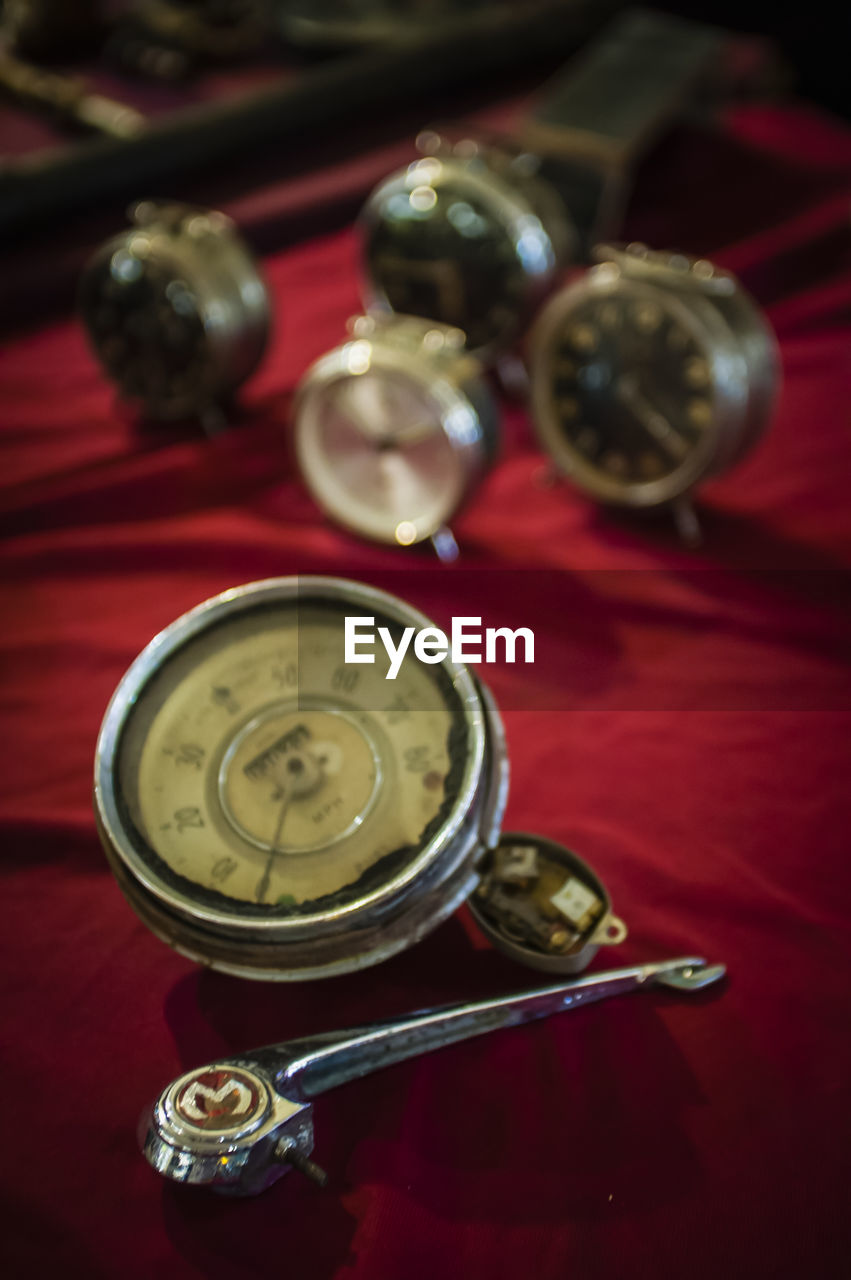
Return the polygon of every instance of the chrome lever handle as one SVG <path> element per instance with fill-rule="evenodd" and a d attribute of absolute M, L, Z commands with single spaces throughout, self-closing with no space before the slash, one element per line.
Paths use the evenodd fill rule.
<path fill-rule="evenodd" d="M 275 1086 L 292 1097 L 309 1098 L 388 1065 L 489 1031 L 520 1024 L 650 983 L 682 984 L 685 991 L 707 985 L 705 961 L 687 956 L 677 960 L 613 970 L 571 981 L 515 994 L 421 1010 L 388 1021 L 288 1042 L 278 1047 L 285 1062 L 279 1073 Z"/>
<path fill-rule="evenodd" d="M 294 1165 L 320 1179 L 321 1172 L 308 1159 L 313 1146 L 312 1096 L 396 1062 L 503 1027 L 512 1026 L 644 986 L 662 985 L 686 992 L 702 989 L 723 977 L 724 965 L 709 965 L 697 956 L 607 971 L 565 983 L 482 1000 L 427 1009 L 361 1027 L 283 1042 L 189 1071 L 170 1084 L 143 1119 L 141 1135 L 144 1153 L 154 1168 L 167 1177 L 241 1194 L 257 1194 Z"/>

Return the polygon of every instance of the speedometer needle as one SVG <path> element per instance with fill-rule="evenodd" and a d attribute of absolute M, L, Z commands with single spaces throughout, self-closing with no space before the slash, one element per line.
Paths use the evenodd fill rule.
<path fill-rule="evenodd" d="M 258 903 L 263 903 L 269 887 L 271 872 L 275 857 L 279 851 L 278 847 L 284 822 L 291 797 L 291 791 L 286 793 L 280 808 L 277 823 L 271 844 L 269 856 L 266 863 L 262 877 L 258 883 L 256 892 Z"/>
<path fill-rule="evenodd" d="M 283 793 L 283 797 L 263 874 L 256 888 L 256 899 L 258 903 L 263 903 L 269 888 L 272 869 L 276 855 L 283 852 L 280 845 L 283 828 L 290 801 L 295 798 L 307 796 L 317 790 L 326 778 L 321 764 L 310 753 L 290 753 L 286 758 L 286 780 L 280 781 L 280 789 Z"/>

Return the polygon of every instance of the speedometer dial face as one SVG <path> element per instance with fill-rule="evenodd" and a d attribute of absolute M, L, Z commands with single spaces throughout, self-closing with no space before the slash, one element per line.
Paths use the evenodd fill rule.
<path fill-rule="evenodd" d="M 347 905 L 392 877 L 416 856 L 458 798 L 467 755 L 463 710 L 447 680 L 409 656 L 392 684 L 385 679 L 390 659 L 382 649 L 374 665 L 360 667 L 343 663 L 343 615 L 334 605 L 301 602 L 244 612 L 209 628 L 182 647 L 148 683 L 127 721 L 118 752 L 118 781 L 137 855 L 150 873 L 174 893 L 221 913 L 257 916 L 304 914 Z"/>
<path fill-rule="evenodd" d="M 343 972 L 378 962 L 416 940 L 452 912 L 476 883 L 476 861 L 497 837 L 508 788 L 504 742 L 496 711 L 465 669 L 447 658 L 424 664 L 404 642 L 430 621 L 390 594 L 344 580 L 307 577 L 252 583 L 206 602 L 166 628 L 138 657 L 118 686 L 101 727 L 95 766 L 95 806 L 103 845 L 122 890 L 145 923 L 176 950 L 231 973 L 284 980 Z M 359 637 L 358 652 L 375 660 L 356 664 L 346 648 L 346 618 L 355 618 L 374 643 Z"/>

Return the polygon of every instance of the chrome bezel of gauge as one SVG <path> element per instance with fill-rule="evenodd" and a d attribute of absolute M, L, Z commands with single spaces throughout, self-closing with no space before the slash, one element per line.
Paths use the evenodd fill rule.
<path fill-rule="evenodd" d="M 511 182 L 487 162 L 487 150 L 474 149 L 469 156 L 445 154 L 422 156 L 403 170 L 390 175 L 371 192 L 359 215 L 362 271 L 362 297 L 367 310 L 395 311 L 386 294 L 372 277 L 368 261 L 369 236 L 382 220 L 387 201 L 397 194 L 409 193 L 417 186 L 428 185 L 439 191 L 441 186 L 454 184 L 462 190 L 466 189 L 486 208 L 505 232 L 513 248 L 515 266 L 524 284 L 517 314 L 503 324 L 489 341 L 470 350 L 480 359 L 488 363 L 516 339 L 531 315 L 551 288 L 562 260 L 573 243 L 573 234 L 565 212 L 563 219 L 557 220 L 554 209 L 538 207 L 539 202 L 527 196 L 519 184 Z M 523 258 L 531 256 L 523 248 L 528 237 L 534 242 L 536 253 L 546 265 L 540 270 L 532 269 Z"/>
<path fill-rule="evenodd" d="M 704 278 L 694 274 L 695 261 L 679 255 L 638 255 L 601 246 L 595 255 L 602 260 L 585 275 L 556 294 L 543 310 L 530 336 L 531 400 L 533 426 L 541 444 L 562 473 L 602 502 L 638 507 L 656 506 L 678 499 L 703 481 L 741 459 L 766 429 L 777 388 L 778 370 L 776 341 L 756 305 L 727 272 Z M 644 481 L 618 480 L 588 462 L 565 434 L 556 409 L 553 390 L 552 361 L 559 338 L 574 312 L 589 301 L 625 293 L 652 301 L 674 316 L 699 344 L 711 372 L 712 422 L 681 464 L 657 479 Z"/>
<path fill-rule="evenodd" d="M 317 403 L 333 384 L 359 376 L 361 361 L 352 369 L 354 344 L 369 344 L 368 365 L 362 372 L 382 371 L 410 381 L 436 407 L 435 432 L 443 431 L 459 464 L 458 485 L 448 493 L 441 513 L 432 521 L 408 518 L 417 533 L 408 546 L 429 539 L 452 518 L 497 451 L 498 411 L 477 360 L 466 351 L 452 346 L 449 337 L 461 332 L 439 323 L 393 313 L 384 316 L 362 317 L 353 322 L 353 338 L 319 358 L 305 373 L 296 390 L 293 409 L 295 450 L 301 475 L 319 507 L 338 524 L 361 537 L 389 545 L 398 543 L 394 532 L 377 516 L 373 524 L 350 519 L 326 493 L 310 458 L 311 448 L 318 448 L 315 438 Z"/>
<path fill-rule="evenodd" d="M 407 946 L 446 918 L 469 893 L 476 881 L 475 865 L 484 848 L 496 840 L 507 797 L 507 760 L 501 724 L 492 702 L 465 668 L 446 659 L 441 665 L 456 697 L 467 733 L 467 749 L 462 778 L 449 815 L 420 851 L 384 884 L 353 901 L 306 916 L 252 918 L 199 903 L 161 879 L 135 846 L 117 790 L 122 733 L 138 699 L 162 664 L 202 633 L 235 612 L 263 605 L 331 601 L 349 603 L 361 613 L 369 609 L 405 626 L 430 627 L 426 617 L 386 592 L 342 579 L 301 577 L 257 582 L 227 591 L 189 611 L 159 633 L 133 662 L 113 694 L 102 723 L 95 756 L 94 806 L 99 834 L 117 882 L 140 918 L 164 941 L 191 959 L 240 976 L 290 980 L 340 973 L 374 964 Z"/>
<path fill-rule="evenodd" d="M 257 265 L 231 219 L 218 211 L 167 202 L 141 201 L 128 212 L 134 225 L 101 245 L 86 265 L 80 284 L 80 308 L 90 348 L 101 363 L 100 343 L 90 324 L 86 294 L 88 280 L 120 250 L 155 264 L 186 285 L 195 303 L 203 331 L 205 350 L 203 373 L 191 388 L 174 395 L 141 398 L 149 415 L 164 422 L 191 415 L 217 401 L 223 400 L 255 371 L 267 346 L 271 322 L 271 306 L 267 288 Z M 141 399 L 125 387 L 121 377 L 106 371 L 130 400 Z"/>

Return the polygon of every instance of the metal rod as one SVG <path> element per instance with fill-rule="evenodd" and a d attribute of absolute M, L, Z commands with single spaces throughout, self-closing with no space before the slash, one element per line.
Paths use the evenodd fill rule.
<path fill-rule="evenodd" d="M 669 978 L 685 979 L 685 988 L 677 982 L 679 990 L 706 985 L 707 968 L 702 958 L 690 957 L 608 971 L 569 982 L 489 999 L 422 1010 L 393 1020 L 283 1043 L 277 1050 L 290 1060 L 275 1083 L 288 1096 L 312 1097 L 395 1062 L 498 1029 L 517 1025 L 653 983 L 667 984 Z M 712 981 L 721 975 L 714 965 Z"/>

